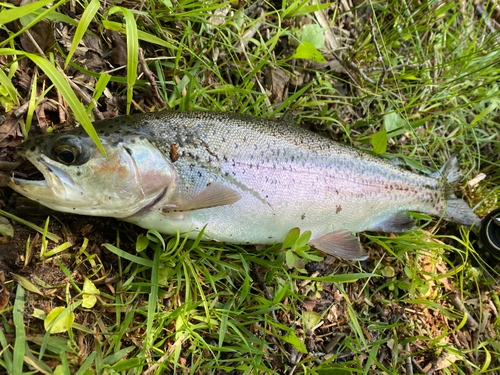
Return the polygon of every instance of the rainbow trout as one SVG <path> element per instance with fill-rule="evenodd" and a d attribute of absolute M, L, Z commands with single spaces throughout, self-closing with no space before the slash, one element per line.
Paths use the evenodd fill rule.
<path fill-rule="evenodd" d="M 69 213 L 114 217 L 167 234 L 188 233 L 193 239 L 201 229 L 213 240 L 239 244 L 271 244 L 283 241 L 290 229 L 295 227 L 312 232 L 310 245 L 346 259 L 364 259 L 367 255 L 354 232 L 371 231 L 400 232 L 412 229 L 415 224 L 406 212 L 415 211 L 442 217 L 449 221 L 468 226 L 481 222 L 464 201 L 455 197 L 449 185 L 460 178 L 456 157 L 449 160 L 437 175 L 425 176 L 401 169 L 379 158 L 335 142 L 303 129 L 296 124 L 228 113 L 202 112 L 159 112 L 119 117 L 94 123 L 108 158 L 104 157 L 83 129 L 35 137 L 18 146 L 18 150 L 43 173 L 44 181 L 32 181 L 12 177 L 8 183 L 15 191 L 52 209 Z"/>

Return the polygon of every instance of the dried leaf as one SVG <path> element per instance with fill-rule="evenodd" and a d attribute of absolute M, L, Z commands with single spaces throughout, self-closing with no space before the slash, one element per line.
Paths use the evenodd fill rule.
<path fill-rule="evenodd" d="M 14 274 L 12 274 L 14 280 L 18 283 L 25 289 L 33 293 L 37 294 L 41 296 L 44 296 L 35 285 L 25 278 L 21 276 Z"/>
<path fill-rule="evenodd" d="M 31 53 L 37 53 L 39 52 L 35 45 L 33 42 L 33 39 L 43 52 L 45 52 L 53 48 L 55 43 L 54 32 L 54 28 L 52 23 L 47 20 L 42 20 L 36 24 L 31 28 L 23 33 L 20 38 L 21 43 L 25 51 Z M 29 37 L 28 33 L 30 34 L 32 38 Z"/>

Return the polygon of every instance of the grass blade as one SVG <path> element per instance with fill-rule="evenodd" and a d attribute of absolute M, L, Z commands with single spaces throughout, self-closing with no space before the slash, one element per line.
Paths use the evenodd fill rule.
<path fill-rule="evenodd" d="M 23 367 L 25 351 L 26 336 L 24 324 L 24 320 L 23 316 L 25 303 L 25 293 L 23 288 L 18 284 L 14 305 L 13 314 L 13 319 L 15 328 L 16 338 L 14 345 L 13 364 L 13 375 L 21 375 Z"/>
<path fill-rule="evenodd" d="M 74 115 L 77 120 L 104 155 L 106 155 L 105 151 L 89 118 L 83 105 L 79 100 L 67 81 L 67 77 L 47 60 L 44 58 L 37 55 L 16 50 L 8 48 L 0 48 L 0 55 L 23 55 L 31 59 L 34 63 L 38 65 L 51 80 L 61 93 L 72 110 Z"/>
<path fill-rule="evenodd" d="M 119 12 L 123 13 L 126 23 L 127 45 L 127 112 L 125 113 L 129 114 L 133 95 L 133 87 L 136 81 L 137 77 L 138 55 L 139 46 L 138 41 L 138 34 L 136 22 L 132 12 L 124 7 L 116 7 L 110 8 L 109 15 Z"/>
<path fill-rule="evenodd" d="M 132 262 L 152 268 L 154 264 L 154 262 L 148 259 L 144 259 L 144 258 L 133 255 L 122 250 L 110 244 L 103 244 L 108 250 L 119 256 Z"/>
<path fill-rule="evenodd" d="M 52 2 L 54 0 L 41 0 L 39 1 L 33 2 L 22 6 L 3 11 L 0 14 L 0 25 L 2 25 L 16 20 L 22 17 L 30 14 L 36 10 Z"/>
<path fill-rule="evenodd" d="M 88 27 L 94 16 L 97 12 L 100 6 L 99 0 L 92 0 L 88 5 L 85 10 L 79 22 L 68 54 L 65 61 L 65 68 L 66 68 L 71 58 L 84 35 Z"/>
<path fill-rule="evenodd" d="M 4 360 L 5 370 L 6 368 L 7 373 L 13 373 L 12 367 L 13 369 L 12 356 L 10 350 L 9 345 L 2 329 L 0 329 L 0 345 L 1 343 L 3 349 L 2 352 Z"/>
<path fill-rule="evenodd" d="M 93 96 L 94 101 L 91 101 L 87 109 L 87 114 L 90 114 L 95 104 L 98 100 L 112 77 L 109 75 L 103 73 L 99 76 L 99 80 L 97 82 L 95 86 L 95 90 Z"/>
<path fill-rule="evenodd" d="M 45 18 L 62 4 L 68 1 L 69 0 L 62 0 L 48 9 L 39 14 L 27 25 L 17 32 L 12 34 L 0 44 L 0 46 L 2 46 L 11 41 L 16 37 L 20 35 L 26 31 L 27 30 L 34 26 L 43 19 Z M 35 3 L 31 3 L 34 4 L 38 4 L 36 1 Z M 19 8 L 16 8 L 16 12 L 17 10 Z"/>
<path fill-rule="evenodd" d="M 32 223 L 20 218 L 5 211 L 1 210 L 0 211 L 0 215 L 4 216 L 12 220 L 16 221 L 33 229 L 43 235 L 44 233 L 44 228 L 42 228 Z M 46 237 L 52 241 L 57 242 L 58 242 L 62 239 L 60 237 L 52 233 L 48 232 L 46 232 Z"/>
<path fill-rule="evenodd" d="M 16 105 L 19 105 L 18 96 L 17 90 L 15 88 L 11 81 L 2 69 L 0 69 L 0 85 L 3 85 L 6 89 L 9 95 L 13 101 Z"/>
<path fill-rule="evenodd" d="M 154 340 L 154 331 L 153 326 L 158 298 L 159 269 L 160 265 L 160 257 L 162 253 L 161 247 L 159 245 L 155 245 L 155 253 L 152 270 L 151 271 L 151 290 L 148 301 L 147 329 L 146 331 L 148 334 L 146 343 L 144 347 L 145 351 L 147 351 L 153 346 Z"/>
<path fill-rule="evenodd" d="M 27 139 L 33 116 L 35 109 L 35 105 L 37 93 L 37 74 L 35 71 L 34 78 L 32 84 L 31 96 L 30 97 L 27 115 L 25 127 L 22 127 L 23 132 L 23 136 Z"/>
<path fill-rule="evenodd" d="M 139 40 L 142 40 L 150 43 L 159 45 L 168 48 L 177 49 L 177 47 L 171 43 L 165 41 L 149 33 L 139 30 L 137 30 L 137 36 Z M 123 27 L 120 23 L 107 20 L 103 20 L 102 23 L 105 28 L 111 30 L 121 32 L 127 34 L 127 29 Z"/>

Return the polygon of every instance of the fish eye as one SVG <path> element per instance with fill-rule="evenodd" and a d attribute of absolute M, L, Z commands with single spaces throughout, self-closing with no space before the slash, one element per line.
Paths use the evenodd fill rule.
<path fill-rule="evenodd" d="M 74 163 L 76 160 L 77 155 L 75 151 L 77 151 L 64 147 L 57 147 L 59 148 L 55 150 L 56 152 L 56 156 L 57 158 L 61 163 L 69 165 Z"/>
<path fill-rule="evenodd" d="M 79 136 L 74 135 L 63 135 L 56 138 L 48 145 L 47 154 L 50 158 L 60 163 L 67 165 L 80 165 L 86 162 L 89 158 L 89 153 Z"/>

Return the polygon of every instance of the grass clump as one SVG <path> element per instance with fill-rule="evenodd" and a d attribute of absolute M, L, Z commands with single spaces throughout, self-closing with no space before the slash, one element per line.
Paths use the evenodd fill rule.
<path fill-rule="evenodd" d="M 485 258 L 477 244 L 476 230 L 463 229 L 420 215 L 421 229 L 398 235 L 363 234 L 362 239 L 371 259 L 363 265 L 331 259 L 320 261 L 321 254 L 305 248 L 298 233 L 292 234 L 288 243 L 267 248 L 233 246 L 169 236 L 104 219 L 78 218 L 48 222 L 39 236 L 17 226 L 8 251 L 23 257 L 23 263 L 0 258 L 1 368 L 14 375 L 24 372 L 92 374 L 230 373 L 321 374 L 331 373 L 442 374 L 498 373 L 500 363 L 498 276 L 497 260 Z M 30 2 L 20 7 L 0 3 L 0 104 L 9 130 L 1 134 L 3 160 L 17 161 L 13 148 L 32 133 L 70 128 L 74 117 L 99 142 L 90 121 L 121 114 L 159 110 L 221 110 L 276 118 L 291 112 L 302 126 L 386 158 L 397 156 L 411 169 L 425 173 L 435 171 L 454 153 L 460 154 L 464 176 L 459 192 L 481 217 L 499 205 L 499 59 L 498 6 L 460 2 L 364 2 L 316 3 L 296 1 L 242 3 L 207 1 L 123 1 L 117 6 L 91 1 Z M 65 239 L 63 246 L 54 242 L 53 232 Z M 30 125 L 33 108 L 37 119 Z"/>

